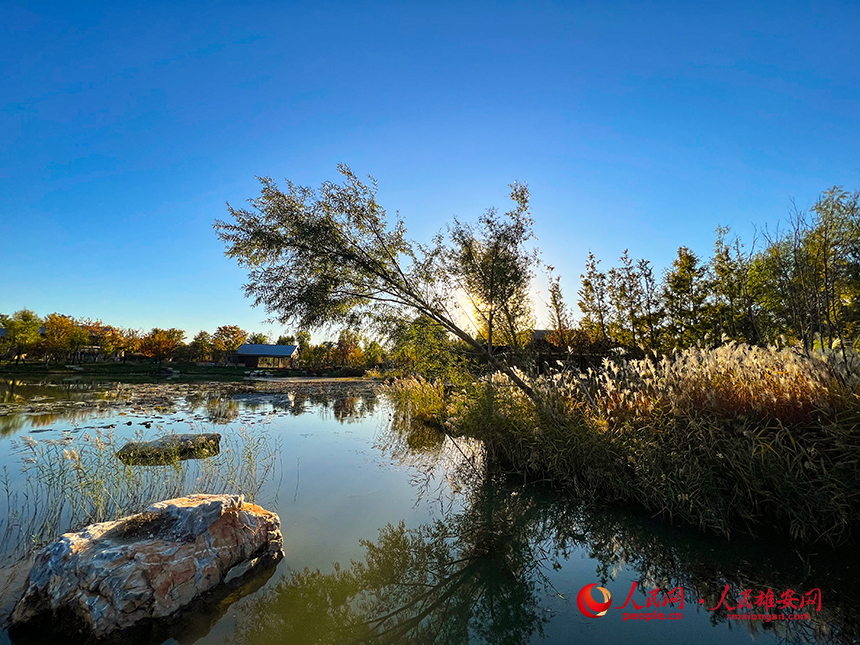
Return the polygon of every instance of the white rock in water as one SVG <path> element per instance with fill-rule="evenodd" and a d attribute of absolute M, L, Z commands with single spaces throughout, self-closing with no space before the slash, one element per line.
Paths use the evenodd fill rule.
<path fill-rule="evenodd" d="M 140 624 L 174 616 L 188 605 L 248 568 L 275 562 L 283 557 L 283 539 L 278 515 L 246 502 L 239 495 L 193 495 L 156 503 L 142 513 L 115 521 L 91 525 L 77 533 L 67 533 L 38 553 L 28 579 L 25 592 L 12 614 L 13 626 L 28 625 L 32 629 L 38 621 L 49 621 L 52 630 L 60 629 L 98 638 L 117 635 Z"/>

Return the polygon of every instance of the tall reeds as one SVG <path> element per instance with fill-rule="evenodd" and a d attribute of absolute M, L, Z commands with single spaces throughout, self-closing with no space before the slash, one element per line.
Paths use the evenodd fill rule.
<path fill-rule="evenodd" d="M 495 374 L 446 399 L 442 412 L 434 398 L 431 414 L 446 421 L 451 430 L 484 440 L 489 455 L 502 468 L 563 486 L 586 498 L 635 502 L 663 515 L 725 534 L 738 530 L 755 533 L 768 526 L 801 540 L 838 543 L 849 539 L 860 527 L 860 374 L 843 351 L 806 356 L 790 348 L 763 348 L 731 343 L 712 350 L 688 349 L 665 358 L 603 363 L 600 369 L 581 374 L 563 370 L 529 380 L 536 395 L 532 400 L 510 385 L 505 375 Z M 400 389 L 432 390 L 431 385 L 402 383 Z M 427 394 L 412 397 L 412 410 L 422 401 Z M 402 391 L 394 401 L 410 399 Z"/>
<path fill-rule="evenodd" d="M 61 439 L 37 441 L 23 436 L 20 445 L 22 472 L 14 475 L 4 468 L 0 482 L 5 489 L 5 519 L 0 517 L 0 557 L 10 557 L 54 539 L 64 532 L 78 529 L 88 524 L 114 519 L 140 511 L 156 501 L 200 492 L 211 493 L 227 492 L 244 494 L 248 500 L 254 500 L 277 466 L 278 446 L 264 428 L 249 426 L 223 435 L 220 454 L 209 458 L 174 462 L 164 465 L 130 465 L 117 458 L 116 453 L 125 440 L 102 430 L 76 438 L 68 434 Z"/>

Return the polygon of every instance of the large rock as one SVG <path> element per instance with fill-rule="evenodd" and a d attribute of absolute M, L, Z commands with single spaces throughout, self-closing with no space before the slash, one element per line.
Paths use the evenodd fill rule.
<path fill-rule="evenodd" d="M 117 453 L 117 457 L 124 463 L 131 465 L 153 465 L 173 463 L 179 460 L 203 458 L 219 454 L 221 435 L 217 433 L 201 433 L 197 434 L 180 434 L 168 435 L 159 439 L 147 442 L 130 442 L 123 446 Z"/>
<path fill-rule="evenodd" d="M 95 524 L 78 533 L 67 533 L 38 553 L 28 579 L 23 597 L 17 604 L 12 616 L 13 627 L 31 632 L 47 628 L 77 638 L 118 639 L 156 621 L 175 619 L 183 610 L 223 586 L 248 579 L 256 570 L 268 569 L 283 556 L 283 540 L 278 516 L 235 495 L 192 495 L 155 504 L 142 513 L 111 522 Z"/>

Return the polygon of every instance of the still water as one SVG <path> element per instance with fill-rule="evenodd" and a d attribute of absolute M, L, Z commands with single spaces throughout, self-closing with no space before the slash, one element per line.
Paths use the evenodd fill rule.
<path fill-rule="evenodd" d="M 268 382 L 252 392 L 214 385 L 161 390 L 94 384 L 6 384 L 0 393 L 19 407 L 0 417 L 0 465 L 4 474 L 2 548 L 9 565 L 31 545 L 77 523 L 94 508 L 76 504 L 68 491 L 88 480 L 79 473 L 57 474 L 56 463 L 76 463 L 69 455 L 85 455 L 84 463 L 103 479 L 118 478 L 100 512 L 110 514 L 117 499 L 129 508 L 162 497 L 197 492 L 240 491 L 281 516 L 286 556 L 270 577 L 182 625 L 166 643 L 628 643 L 858 643 L 857 555 L 853 551 L 791 545 L 774 536 L 755 540 L 738 536 L 730 541 L 672 525 L 631 509 L 621 510 L 569 499 L 538 484 L 526 484 L 495 474 L 478 443 L 402 422 L 367 384 Z M 143 467 L 129 479 L 112 455 L 129 438 L 152 439 L 166 432 L 221 432 L 223 450 L 219 457 L 167 466 Z M 579 590 L 593 583 L 611 594 L 610 608 L 601 617 L 588 617 L 577 607 Z M 800 620 L 730 620 L 736 614 L 810 614 Z M 778 606 L 795 598 L 819 599 L 813 590 L 820 590 L 820 607 L 785 610 Z M 745 590 L 752 608 L 731 611 Z M 595 602 L 606 597 L 596 588 L 590 594 Z M 777 606 L 767 610 L 769 589 Z M 3 630 L 0 642 L 12 642 Z"/>

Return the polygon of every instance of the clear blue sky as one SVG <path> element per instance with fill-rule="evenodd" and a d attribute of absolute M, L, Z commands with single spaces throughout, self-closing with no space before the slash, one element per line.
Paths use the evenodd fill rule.
<path fill-rule="evenodd" d="M 755 226 L 773 225 L 786 215 L 791 199 L 806 208 L 830 185 L 860 186 L 860 4 L 853 2 L 502 3 L 184 3 L 4 3 L 0 48 L 0 313 L 28 307 L 43 315 L 55 311 L 132 327 L 178 326 L 192 333 L 229 323 L 260 331 L 265 314 L 242 297 L 243 272 L 224 256 L 211 222 L 258 192 L 257 174 L 314 186 L 335 178 L 338 161 L 379 179 L 381 205 L 404 216 L 413 238 L 426 239 L 453 216 L 470 220 L 492 205 L 507 208 L 506 185 L 515 179 L 529 183 L 542 258 L 557 267 L 572 303 L 589 249 L 611 267 L 625 248 L 664 269 L 681 244 L 709 257 L 717 224 L 730 225 L 748 242 Z"/>

